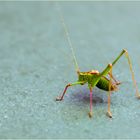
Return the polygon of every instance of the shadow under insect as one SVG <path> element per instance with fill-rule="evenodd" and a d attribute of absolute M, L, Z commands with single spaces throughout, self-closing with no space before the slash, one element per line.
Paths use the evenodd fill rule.
<path fill-rule="evenodd" d="M 72 90 L 69 96 L 69 101 L 70 99 L 71 103 L 81 104 L 81 102 L 84 104 L 89 104 L 90 99 L 89 90 L 88 88 L 85 88 L 81 90 L 80 87 L 75 90 L 74 91 Z M 103 104 L 108 102 L 106 102 L 107 98 L 105 97 L 106 95 L 105 93 L 104 95 L 104 91 L 101 91 L 100 89 L 95 88 L 93 91 L 93 97 L 92 102 L 95 104 L 101 103 Z"/>

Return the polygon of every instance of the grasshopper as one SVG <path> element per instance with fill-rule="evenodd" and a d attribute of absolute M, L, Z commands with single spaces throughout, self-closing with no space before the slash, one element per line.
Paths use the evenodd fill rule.
<path fill-rule="evenodd" d="M 67 84 L 61 96 L 58 96 L 56 99 L 56 101 L 62 101 L 64 98 L 64 96 L 68 88 L 69 87 L 77 85 L 81 85 L 88 84 L 88 86 L 90 93 L 90 111 L 88 114 L 90 118 L 93 116 L 92 107 L 92 91 L 95 86 L 105 91 L 108 91 L 108 107 L 106 115 L 110 118 L 112 118 L 112 115 L 110 107 L 111 98 L 111 94 L 112 92 L 117 90 L 119 85 L 122 84 L 117 80 L 115 79 L 112 73 L 112 72 L 113 67 L 116 63 L 121 57 L 121 56 L 125 55 L 126 57 L 127 58 L 131 73 L 134 86 L 136 90 L 136 96 L 139 100 L 140 99 L 140 95 L 138 89 L 138 87 L 136 81 L 134 77 L 134 73 L 132 68 L 132 64 L 130 58 L 130 57 L 127 50 L 125 49 L 123 49 L 116 59 L 111 63 L 107 65 L 107 67 L 101 72 L 100 72 L 97 70 L 93 70 L 85 72 L 81 72 L 78 66 L 74 52 L 68 31 L 66 27 L 66 25 L 64 21 L 63 15 L 62 14 L 60 15 L 62 23 L 64 27 L 66 36 L 73 55 L 74 61 L 76 67 L 76 71 L 78 76 L 78 80 L 75 82 Z"/>

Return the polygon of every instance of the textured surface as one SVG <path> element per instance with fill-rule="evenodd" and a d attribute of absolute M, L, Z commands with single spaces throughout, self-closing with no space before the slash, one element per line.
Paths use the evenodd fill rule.
<path fill-rule="evenodd" d="M 93 90 L 94 102 L 93 107 L 94 115 L 92 119 L 89 119 L 87 114 L 89 110 L 89 91 L 86 86 L 77 86 L 69 89 L 63 102 L 55 102 L 55 97 L 60 94 L 67 83 L 76 81 L 77 79 L 69 47 L 65 37 L 63 28 L 54 2 L 0 2 L 0 89 L 0 138 L 140 138 L 139 129 L 140 131 L 140 102 L 134 96 L 135 92 L 133 88 L 131 77 L 126 59 L 122 58 L 113 69 L 115 76 L 124 83 L 120 86 L 120 90 L 112 95 L 111 108 L 113 119 L 107 118 L 105 114 L 107 107 L 107 93 L 96 88 Z M 78 63 L 82 71 L 87 71 L 91 69 L 97 69 L 101 71 L 105 68 L 108 63 L 113 61 L 124 47 L 128 50 L 131 56 L 137 81 L 140 89 L 140 77 L 139 73 L 140 69 L 140 20 L 139 16 L 140 10 L 140 2 L 60 2 L 65 19 L 70 32 L 71 39 L 75 47 Z"/>

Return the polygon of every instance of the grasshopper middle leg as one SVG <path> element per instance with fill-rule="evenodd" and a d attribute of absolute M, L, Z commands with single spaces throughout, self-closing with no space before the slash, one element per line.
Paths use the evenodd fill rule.
<path fill-rule="evenodd" d="M 92 87 L 90 87 L 90 112 L 88 114 L 90 118 L 91 118 L 93 114 L 92 109 Z"/>

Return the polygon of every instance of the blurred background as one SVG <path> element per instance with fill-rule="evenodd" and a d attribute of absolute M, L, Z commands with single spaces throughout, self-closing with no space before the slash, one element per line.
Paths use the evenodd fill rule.
<path fill-rule="evenodd" d="M 68 91 L 63 102 L 56 102 L 55 97 L 61 94 L 66 84 L 77 81 L 77 77 L 72 59 L 71 51 L 67 42 L 62 24 L 58 13 L 58 9 L 55 2 L 13 2 L 4 2 L 0 1 L 0 138 L 140 138 L 139 129 L 140 131 L 140 101 L 135 98 L 135 90 L 133 86 L 129 69 L 126 59 L 123 56 L 118 63 L 114 66 L 113 71 L 116 78 L 122 82 L 118 92 L 112 93 L 111 106 L 111 110 L 113 115 L 112 119 L 107 118 L 106 114 L 107 108 L 107 93 L 94 87 L 93 94 L 93 110 L 94 114 L 92 119 L 89 119 L 87 114 L 89 111 L 89 90 L 86 85 L 71 87 Z M 58 2 L 60 6 L 66 22 L 74 48 L 79 66 L 81 71 L 87 71 L 94 69 L 101 71 L 105 68 L 107 64 L 111 62 L 116 58 L 123 48 L 127 49 L 131 57 L 138 87 L 140 88 L 140 54 L 140 20 L 139 16 L 140 12 L 140 2 L 123 2 Z"/>

